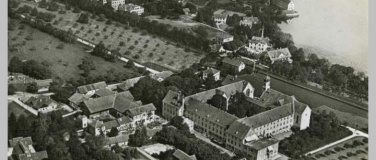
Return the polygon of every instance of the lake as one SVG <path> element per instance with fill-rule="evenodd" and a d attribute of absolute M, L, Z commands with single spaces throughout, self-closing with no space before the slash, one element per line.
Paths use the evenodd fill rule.
<path fill-rule="evenodd" d="M 281 24 L 280 26 L 283 32 L 291 33 L 297 46 L 305 49 L 305 53 L 315 53 L 320 56 L 328 59 L 333 63 L 337 63 L 348 66 L 351 66 L 355 69 L 367 73 L 368 69 L 368 0 L 293 0 L 296 9 L 299 13 L 301 17 L 295 18 L 290 24 Z"/>

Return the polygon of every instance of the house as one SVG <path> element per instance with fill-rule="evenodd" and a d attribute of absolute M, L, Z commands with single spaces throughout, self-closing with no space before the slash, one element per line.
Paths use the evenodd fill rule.
<path fill-rule="evenodd" d="M 177 159 L 178 160 L 197 160 L 196 156 L 194 155 L 189 156 L 188 154 L 179 149 L 176 149 L 173 154 L 173 157 Z"/>
<path fill-rule="evenodd" d="M 144 12 L 144 8 L 142 6 L 136 5 L 132 3 L 128 3 L 130 4 L 124 4 L 119 6 L 118 9 L 122 11 L 133 13 L 138 15 L 142 15 Z"/>
<path fill-rule="evenodd" d="M 8 157 L 11 157 L 16 160 L 40 160 L 47 159 L 48 157 L 48 155 L 46 151 L 42 151 L 36 152 L 33 146 L 33 142 L 31 138 L 32 137 L 18 137 L 10 140 L 9 139 L 8 148 Z"/>
<path fill-rule="evenodd" d="M 155 73 L 150 75 L 151 78 L 156 80 L 160 82 L 161 82 L 172 75 L 173 75 L 173 72 L 171 71 L 161 71 L 163 72 Z"/>
<path fill-rule="evenodd" d="M 235 37 L 225 32 L 217 32 L 214 38 L 215 38 L 215 41 L 219 44 L 221 44 L 233 41 L 234 38 Z"/>
<path fill-rule="evenodd" d="M 105 1 L 107 2 L 106 3 L 110 3 L 111 7 L 115 9 L 116 10 L 118 10 L 118 8 L 120 5 L 124 5 L 125 4 L 125 0 L 112 0 L 104 0 L 104 5 L 105 3 Z"/>
<path fill-rule="evenodd" d="M 241 61 L 235 59 L 231 59 L 227 57 L 222 60 L 223 66 L 235 72 L 240 72 L 245 69 L 245 63 Z"/>
<path fill-rule="evenodd" d="M 287 62 L 292 63 L 291 54 L 288 48 L 284 48 L 282 49 L 272 50 L 267 52 L 267 56 L 269 59 L 272 65 L 275 61 L 289 61 Z"/>
<path fill-rule="evenodd" d="M 226 24 L 227 19 L 227 15 L 223 14 L 218 14 L 214 13 L 213 18 L 213 19 L 216 24 Z"/>
<path fill-rule="evenodd" d="M 237 77 L 232 80 L 228 79 L 229 84 L 213 89 L 185 97 L 179 92 L 169 91 L 163 101 L 162 115 L 167 119 L 177 116 L 182 116 L 191 120 L 193 123 L 194 130 L 200 132 L 209 138 L 224 144 L 227 149 L 236 152 L 243 152 L 257 160 L 275 160 L 279 158 L 278 149 L 279 141 L 272 136 L 290 131 L 293 126 L 299 127 L 301 131 L 309 126 L 310 110 L 308 106 L 296 100 L 293 96 L 289 96 L 281 93 L 270 88 L 270 77 L 263 78 L 252 76 L 250 77 L 241 77 L 247 80 L 243 80 Z M 249 117 L 239 118 L 213 106 L 206 102 L 216 94 L 223 95 L 227 100 L 237 93 L 244 93 L 248 101 L 257 106 L 267 107 L 271 108 L 265 111 Z M 247 81 L 250 79 L 257 79 L 253 81 Z"/>
<path fill-rule="evenodd" d="M 218 81 L 220 78 L 220 71 L 216 69 L 212 68 L 210 68 L 206 69 L 204 72 L 203 70 L 203 74 L 202 76 L 204 80 L 209 76 L 207 75 L 213 75 L 215 81 Z"/>
<path fill-rule="evenodd" d="M 39 112 L 42 113 L 47 113 L 53 111 L 57 109 L 58 103 L 50 98 L 50 96 L 49 96 L 39 95 L 41 96 L 33 97 L 33 96 L 28 99 L 25 103 L 26 104 L 35 109 Z"/>
<path fill-rule="evenodd" d="M 253 16 L 251 17 L 243 17 L 243 21 L 242 19 L 239 23 L 239 25 L 243 26 L 247 26 L 251 28 L 252 28 L 253 23 L 254 24 L 258 24 L 259 22 L 259 21 L 258 17 L 253 17 Z"/>
<path fill-rule="evenodd" d="M 120 135 L 113 137 L 109 137 L 106 139 L 106 143 L 105 146 L 110 147 L 112 147 L 116 145 L 123 146 L 128 144 L 128 142 L 129 136 L 127 135 L 120 134 Z"/>
<path fill-rule="evenodd" d="M 91 95 L 95 93 L 95 91 L 103 88 L 106 88 L 107 86 L 106 82 L 102 81 L 103 82 L 99 82 L 91 84 L 81 86 L 77 87 L 77 92 L 83 94 Z"/>
<path fill-rule="evenodd" d="M 249 40 L 249 42 L 247 46 L 244 47 L 248 50 L 246 51 L 248 51 L 255 54 L 259 54 L 266 51 L 270 48 L 272 47 L 270 43 L 270 39 L 266 37 L 261 37 L 253 36 L 251 40 Z"/>
<path fill-rule="evenodd" d="M 126 115 L 130 117 L 136 124 L 147 124 L 154 121 L 154 117 L 156 108 L 152 103 L 145 105 L 129 109 L 130 110 L 126 111 Z"/>
<path fill-rule="evenodd" d="M 140 79 L 144 77 L 145 76 L 139 76 L 141 77 L 137 77 L 129 79 L 128 79 L 124 81 L 120 84 L 115 87 L 117 87 L 117 91 L 121 92 L 122 91 L 128 91 L 129 89 L 130 88 L 134 86 Z"/>
<path fill-rule="evenodd" d="M 91 98 L 95 98 L 102 97 L 110 95 L 117 93 L 109 89 L 105 88 L 101 88 L 97 90 L 96 90 L 92 96 L 91 97 Z"/>

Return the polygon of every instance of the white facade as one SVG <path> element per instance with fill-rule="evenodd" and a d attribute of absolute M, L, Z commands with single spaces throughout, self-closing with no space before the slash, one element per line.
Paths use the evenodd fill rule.
<path fill-rule="evenodd" d="M 294 10 L 295 5 L 294 4 L 292 1 L 288 4 L 288 9 L 286 10 Z"/>
<path fill-rule="evenodd" d="M 214 20 L 216 24 L 226 24 L 227 18 L 228 17 L 214 17 Z"/>
<path fill-rule="evenodd" d="M 216 72 L 218 73 L 213 74 L 214 80 L 217 81 L 220 79 L 220 72 Z M 203 79 L 205 80 L 208 76 L 210 74 L 206 73 L 203 73 Z"/>
<path fill-rule="evenodd" d="M 43 113 L 47 113 L 53 111 L 57 109 L 57 106 L 58 104 L 54 102 L 53 102 L 48 106 L 39 108 L 38 111 L 39 112 Z"/>
<path fill-rule="evenodd" d="M 309 127 L 310 123 L 311 110 L 310 107 L 306 107 L 304 111 L 301 113 L 303 114 L 295 113 L 295 126 L 299 127 L 301 129 L 299 130 L 304 130 Z"/>
<path fill-rule="evenodd" d="M 245 64 L 243 62 L 238 68 L 239 73 L 240 72 L 245 69 Z"/>

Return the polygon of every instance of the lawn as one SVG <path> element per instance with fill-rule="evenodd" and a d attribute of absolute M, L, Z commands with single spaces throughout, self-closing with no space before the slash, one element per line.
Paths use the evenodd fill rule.
<path fill-rule="evenodd" d="M 339 144 L 326 149 L 318 152 L 312 155 L 313 159 L 318 160 L 339 159 L 354 159 L 359 160 L 368 159 L 368 143 L 363 142 L 364 137 L 355 137 L 347 141 L 343 142 Z M 354 141 L 360 142 L 358 146 L 354 146 Z M 368 138 L 365 138 L 367 141 L 368 142 Z"/>
<path fill-rule="evenodd" d="M 41 62 L 45 61 L 49 63 L 53 74 L 53 78 L 59 77 L 64 80 L 68 80 L 71 78 L 78 78 L 82 72 L 77 66 L 82 63 L 82 58 L 86 56 L 91 57 L 95 65 L 96 69 L 90 72 L 92 77 L 96 77 L 100 75 L 104 75 L 110 68 L 114 68 L 117 73 L 126 74 L 131 77 L 139 75 L 135 71 L 124 68 L 124 63 L 122 62 L 113 63 L 106 61 L 99 57 L 92 56 L 88 53 L 84 51 L 88 49 L 82 45 L 76 44 L 71 44 L 65 43 L 54 37 L 48 34 L 42 32 L 36 29 L 32 28 L 25 24 L 21 24 L 19 20 L 14 20 L 16 25 L 16 29 L 8 32 L 9 46 L 17 46 L 18 51 L 14 51 L 8 50 L 8 61 L 14 56 L 18 56 L 22 60 L 35 60 Z M 62 45 L 64 46 L 61 50 L 56 47 Z M 20 26 L 24 26 L 24 28 L 20 28 Z"/>
<path fill-rule="evenodd" d="M 339 120 L 343 122 L 347 122 L 348 124 L 348 126 L 355 128 L 359 130 L 361 130 L 368 127 L 368 119 L 366 118 L 361 117 L 356 115 L 344 112 L 339 111 L 329 107 L 325 106 L 319 106 L 321 107 L 314 108 L 313 111 L 319 113 L 320 113 L 324 110 L 326 110 L 327 113 L 332 112 L 337 116 Z"/>
<path fill-rule="evenodd" d="M 79 16 L 79 14 L 68 11 L 64 14 L 60 14 L 53 12 L 57 17 L 52 22 L 56 21 L 55 27 L 65 30 L 72 29 L 73 33 L 77 36 L 92 42 L 96 44 L 103 40 L 106 47 L 111 50 L 117 50 L 125 57 L 141 63 L 156 63 L 172 70 L 180 70 L 188 67 L 197 62 L 204 56 L 171 44 L 166 40 L 150 35 L 146 32 L 132 28 L 125 29 L 126 25 L 118 23 L 112 22 L 112 24 L 106 24 L 107 19 L 102 22 L 95 20 L 99 18 L 90 16 L 89 24 L 83 24 L 76 22 Z M 34 6 L 38 4 L 34 2 L 22 2 L 20 6 L 25 5 Z M 37 8 L 39 10 L 37 11 L 50 12 L 42 8 Z M 126 51 L 130 51 L 127 54 Z"/>
<path fill-rule="evenodd" d="M 26 110 L 21 106 L 14 102 L 8 102 L 8 118 L 12 112 L 17 116 L 15 117 L 19 117 L 22 113 L 25 117 L 28 117 L 30 115 L 34 115 L 32 114 L 28 111 Z"/>
<path fill-rule="evenodd" d="M 173 146 L 159 143 L 155 143 L 157 144 L 154 144 L 146 146 L 141 147 L 142 149 L 151 155 L 154 154 L 159 154 L 160 152 L 164 152 L 168 150 L 174 149 L 174 147 Z"/>

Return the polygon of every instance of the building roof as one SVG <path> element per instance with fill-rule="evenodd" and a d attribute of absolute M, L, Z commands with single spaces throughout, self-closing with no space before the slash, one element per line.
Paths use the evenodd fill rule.
<path fill-rule="evenodd" d="M 119 135 L 115 137 L 108 137 L 106 141 L 106 145 L 109 145 L 121 143 L 128 142 L 129 136 L 130 135 L 119 134 L 121 135 Z"/>
<path fill-rule="evenodd" d="M 90 113 L 94 113 L 110 109 L 111 108 L 113 108 L 114 100 L 115 102 L 116 95 L 114 94 L 115 95 L 110 95 L 93 99 L 90 99 L 86 101 L 84 101 L 84 103 L 86 107 Z"/>
<path fill-rule="evenodd" d="M 103 121 L 98 120 L 95 120 L 91 121 L 88 125 L 94 128 L 99 128 L 103 126 Z"/>
<path fill-rule="evenodd" d="M 181 149 L 176 149 L 174 153 L 173 152 L 173 156 L 179 160 L 197 160 L 195 156 L 195 155 L 190 156 L 186 153 L 180 150 Z"/>
<path fill-rule="evenodd" d="M 279 8 L 286 10 L 288 8 L 288 4 L 292 1 L 290 0 L 271 0 L 271 3 L 277 6 L 277 7 L 281 7 Z"/>
<path fill-rule="evenodd" d="M 256 43 L 269 44 L 270 43 L 270 39 L 267 37 L 261 37 L 253 36 L 251 40 L 248 42 L 253 43 L 258 44 Z"/>
<path fill-rule="evenodd" d="M 209 68 L 204 71 L 203 72 L 203 73 L 210 74 L 210 73 L 214 75 L 215 74 L 220 72 L 220 71 L 214 68 Z"/>
<path fill-rule="evenodd" d="M 30 106 L 36 109 L 41 109 L 39 108 L 47 107 L 51 104 L 55 102 L 55 101 L 50 98 L 50 96 L 47 96 L 41 95 L 37 97 L 30 97 L 25 103 Z"/>
<path fill-rule="evenodd" d="M 243 92 L 244 89 L 248 83 L 244 81 L 240 81 L 233 83 L 229 84 L 213 89 L 205 91 L 192 95 L 186 97 L 185 99 L 187 102 L 187 99 L 192 98 L 205 103 L 215 95 L 219 93 L 219 91 L 220 91 L 228 97 L 237 93 L 238 92 Z"/>
<path fill-rule="evenodd" d="M 240 122 L 249 126 L 253 128 L 256 128 L 275 121 L 282 118 L 289 116 L 293 114 L 293 107 L 292 103 L 288 103 L 270 110 L 263 112 L 260 113 L 250 117 L 246 117 L 239 120 L 239 122 Z"/>
<path fill-rule="evenodd" d="M 232 123 L 226 131 L 226 133 L 236 137 L 240 139 L 244 139 L 248 136 L 252 135 L 256 135 L 252 127 L 242 123 L 237 120 Z"/>
<path fill-rule="evenodd" d="M 304 109 L 308 108 L 310 107 L 306 104 L 300 102 L 295 99 L 295 97 L 293 98 L 294 100 L 294 108 L 295 106 L 294 110 L 295 108 L 295 113 L 303 114 L 302 113 L 306 110 Z"/>
<path fill-rule="evenodd" d="M 127 110 L 140 106 L 138 103 L 133 101 L 125 92 L 121 92 L 121 93 L 116 94 L 116 98 L 113 105 L 113 108 L 122 113 L 123 113 Z"/>
<path fill-rule="evenodd" d="M 108 87 L 107 86 L 106 82 L 102 81 L 103 82 L 99 82 L 95 83 L 82 86 L 80 86 L 77 88 L 79 93 L 85 94 L 90 91 L 99 89 L 104 88 Z"/>
<path fill-rule="evenodd" d="M 254 95 L 255 97 L 259 97 L 263 94 L 264 90 L 265 82 L 265 77 L 258 74 L 248 74 L 246 75 L 238 76 L 237 78 L 241 80 L 244 80 L 250 83 L 254 88 Z"/>
<path fill-rule="evenodd" d="M 245 143 L 246 145 L 251 147 L 252 148 L 256 150 L 261 150 L 273 145 L 277 143 L 279 143 L 279 141 L 277 139 L 273 138 L 268 138 L 264 139 L 259 139 L 259 140 L 247 143 Z"/>
<path fill-rule="evenodd" d="M 281 48 L 283 49 L 279 49 L 270 51 L 267 52 L 268 56 L 269 57 L 271 61 L 275 61 L 283 58 L 290 58 L 291 56 L 291 54 L 288 48 Z"/>
<path fill-rule="evenodd" d="M 115 92 L 110 90 L 110 89 L 105 88 L 101 88 L 99 89 L 93 94 L 96 95 L 100 97 L 111 95 L 116 93 Z"/>
<path fill-rule="evenodd" d="M 234 66 L 238 67 L 243 64 L 245 63 L 243 62 L 235 59 L 231 59 L 227 57 L 223 59 L 222 62 L 223 63 L 224 63 Z"/>
<path fill-rule="evenodd" d="M 169 90 L 167 94 L 164 98 L 162 102 L 164 103 L 173 105 L 177 107 L 181 107 L 181 105 L 177 103 L 182 103 L 180 102 L 179 102 L 178 98 L 179 94 L 180 93 Z"/>
<path fill-rule="evenodd" d="M 46 79 L 44 80 L 38 80 L 34 81 L 36 82 L 38 87 L 47 87 L 51 85 L 49 84 L 53 82 L 53 80 L 51 79 Z"/>
<path fill-rule="evenodd" d="M 242 23 L 258 23 L 259 21 L 258 17 L 252 17 L 254 16 L 250 17 L 243 17 Z"/>
<path fill-rule="evenodd" d="M 152 74 L 151 73 L 151 78 L 159 81 L 162 81 L 167 78 L 171 76 L 172 74 L 173 76 L 173 72 L 171 71 L 161 71 L 163 72 Z"/>
<path fill-rule="evenodd" d="M 33 143 L 31 137 L 24 137 L 26 138 L 21 137 L 17 137 L 10 140 L 9 141 L 9 145 L 12 149 L 13 147 L 12 154 L 13 155 L 14 155 L 20 160 L 41 160 L 47 158 L 48 158 L 47 152 L 45 151 L 36 152 L 32 144 Z"/>
<path fill-rule="evenodd" d="M 117 119 L 117 121 L 119 124 L 120 125 L 128 124 L 129 123 L 133 122 L 128 116 L 124 116 L 122 117 Z"/>
<path fill-rule="evenodd" d="M 140 79 L 144 77 L 145 76 L 139 76 L 141 77 L 137 77 L 130 79 L 128 79 L 122 82 L 121 84 L 117 85 L 117 88 L 122 90 L 125 91 L 129 90 L 129 88 L 133 87 Z"/>
<path fill-rule="evenodd" d="M 77 105 L 78 105 L 83 102 L 89 99 L 90 98 L 85 95 L 80 93 L 74 93 L 68 100 L 73 103 Z"/>
<path fill-rule="evenodd" d="M 156 109 L 156 107 L 151 103 L 146 105 L 145 105 L 130 109 L 129 110 L 130 115 L 133 116 L 139 115 L 143 113 L 147 113 L 153 111 L 157 110 Z"/>
<path fill-rule="evenodd" d="M 120 125 L 117 120 L 110 120 L 112 121 L 103 122 L 103 126 L 107 127 L 106 128 L 106 129 L 110 129 L 115 128 L 120 126 Z"/>
<path fill-rule="evenodd" d="M 292 97 L 290 96 L 275 90 L 271 89 L 267 90 L 269 91 L 263 93 L 261 97 L 258 99 L 249 99 L 247 100 L 255 104 L 256 104 L 261 107 L 273 107 L 282 105 L 288 103 L 292 103 Z"/>
<path fill-rule="evenodd" d="M 225 128 L 238 119 L 239 118 L 219 109 L 212 106 L 206 103 L 204 103 L 192 98 L 189 99 L 189 100 L 185 102 L 185 110 L 197 115 L 202 118 L 204 118 L 209 121 Z"/>

